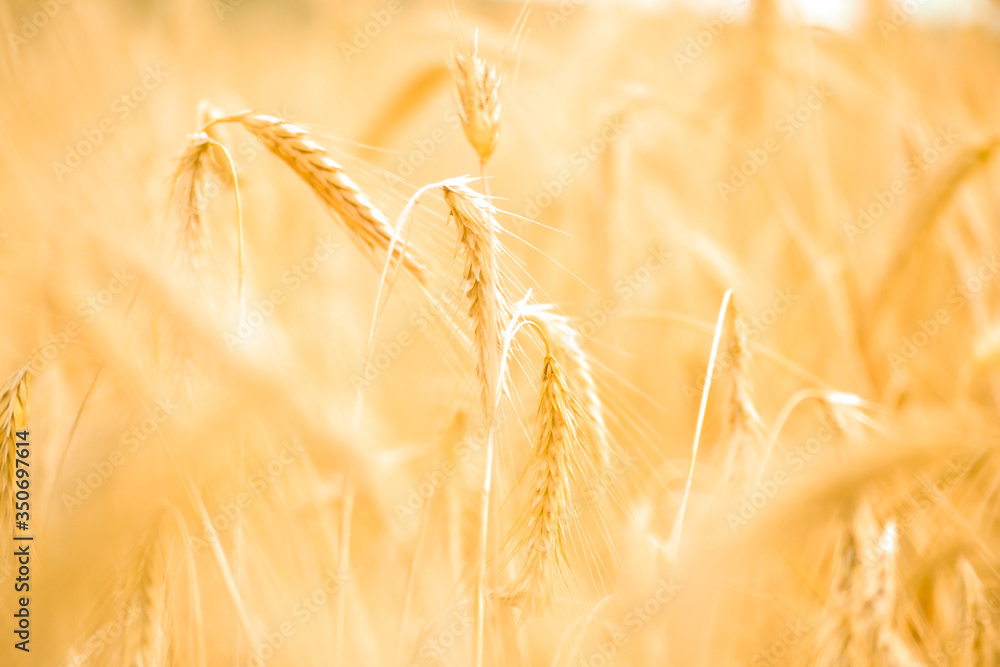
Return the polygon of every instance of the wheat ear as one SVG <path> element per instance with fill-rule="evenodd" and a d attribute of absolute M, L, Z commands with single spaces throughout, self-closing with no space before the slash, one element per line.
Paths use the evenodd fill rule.
<path fill-rule="evenodd" d="M 608 430 L 604 416 L 604 406 L 597 389 L 590 359 L 582 346 L 582 337 L 569 318 L 556 312 L 551 305 L 533 305 L 525 308 L 523 318 L 538 327 L 551 352 L 565 372 L 569 386 L 583 408 L 582 427 L 585 434 L 584 441 L 589 457 L 600 464 L 604 473 L 609 470 L 613 453 Z"/>
<path fill-rule="evenodd" d="M 210 238 L 207 232 L 204 217 L 205 198 L 204 193 L 205 180 L 210 167 L 212 139 L 206 134 L 200 132 L 191 136 L 178 164 L 172 180 L 171 207 L 177 214 L 179 225 L 177 237 L 181 254 L 193 264 L 197 270 L 210 245 Z"/>
<path fill-rule="evenodd" d="M 565 580 L 566 552 L 566 539 L 572 512 L 572 482 L 580 476 L 580 461 L 585 455 L 581 427 L 586 419 L 586 409 L 571 389 L 568 375 L 548 347 L 543 362 L 536 432 L 526 475 L 531 481 L 530 500 L 517 523 L 516 538 L 511 541 L 512 553 L 526 552 L 525 560 L 507 598 L 530 607 L 537 602 L 547 602 L 551 596 L 553 583 L 558 579 Z"/>
<path fill-rule="evenodd" d="M 487 549 L 494 452 L 494 416 L 501 392 L 499 388 L 502 376 L 502 354 L 504 331 L 500 319 L 513 311 L 501 285 L 498 258 L 500 247 L 498 236 L 501 229 L 494 208 L 487 197 L 468 187 L 468 179 L 453 179 L 442 185 L 444 199 L 459 233 L 459 242 L 465 260 L 463 284 L 469 304 L 468 311 L 473 330 L 473 341 L 477 356 L 476 375 L 480 388 L 480 401 L 487 432 L 484 478 L 481 493 L 479 548 L 476 600 L 475 665 L 482 666 L 487 574 Z"/>
<path fill-rule="evenodd" d="M 0 502 L 2 506 L 0 510 L 0 529 L 6 537 L 14 534 L 14 496 L 16 489 L 16 467 L 18 432 L 27 429 L 30 374 L 28 366 L 24 366 L 14 373 L 7 381 L 0 392 L 0 417 L 2 444 L 0 444 Z"/>
<path fill-rule="evenodd" d="M 203 185 L 209 171 L 220 170 L 217 159 L 210 151 L 215 148 L 225 159 L 230 181 L 234 189 L 237 219 L 237 297 L 241 322 L 245 315 L 245 301 L 244 240 L 241 203 L 235 164 L 226 147 L 202 131 L 192 136 L 175 172 L 172 196 L 173 205 L 179 210 L 181 220 L 179 233 L 182 254 L 192 262 L 197 271 L 203 254 L 208 248 L 208 236 L 203 219 L 204 213 Z"/>
<path fill-rule="evenodd" d="M 478 32 L 471 45 L 463 44 L 450 56 L 449 65 L 455 85 L 456 105 L 465 136 L 478 155 L 481 167 L 489 160 L 498 143 L 502 110 L 500 89 L 503 78 L 496 67 L 478 55 Z"/>
<path fill-rule="evenodd" d="M 138 612 L 138 626 L 134 633 L 127 637 L 124 646 L 124 663 L 132 667 L 162 667 L 168 664 L 168 626 L 165 522 L 160 520 L 142 545 L 131 567 L 127 603 Z"/>
<path fill-rule="evenodd" d="M 479 383 L 483 412 L 488 422 L 492 422 L 494 406 L 499 396 L 498 389 L 502 329 L 501 320 L 511 312 L 509 299 L 502 287 L 499 264 L 500 244 L 498 238 L 501 228 L 496 219 L 496 211 L 486 196 L 468 187 L 466 179 L 453 179 L 443 185 L 444 199 L 449 208 L 450 218 L 458 228 L 460 246 L 465 259 L 464 272 L 464 290 L 469 303 L 468 310 L 473 330 L 473 340 L 477 355 L 476 374 Z"/>
<path fill-rule="evenodd" d="M 393 238 L 393 226 L 385 216 L 347 175 L 341 165 L 333 159 L 326 148 L 312 139 L 308 131 L 294 124 L 272 116 L 245 112 L 214 119 L 210 125 L 225 123 L 238 123 L 257 138 L 274 154 L 283 160 L 313 191 L 338 221 L 342 223 L 356 244 L 374 260 L 376 251 L 387 253 Z M 423 283 L 426 277 L 426 269 L 402 248 L 396 246 L 392 260 L 401 260 L 410 273 Z"/>

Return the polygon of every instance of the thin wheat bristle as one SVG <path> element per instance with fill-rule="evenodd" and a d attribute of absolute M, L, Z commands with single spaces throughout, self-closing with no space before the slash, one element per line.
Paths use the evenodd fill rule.
<path fill-rule="evenodd" d="M 484 414 L 489 420 L 498 397 L 497 390 L 502 331 L 501 320 L 511 311 L 510 302 L 500 282 L 499 254 L 500 248 L 498 237 L 501 228 L 496 219 L 496 210 L 485 196 L 468 187 L 462 179 L 443 185 L 444 199 L 449 208 L 450 218 L 457 226 L 465 260 L 464 273 L 465 293 L 469 303 L 468 312 L 472 323 L 477 359 L 476 373 L 480 386 Z"/>
<path fill-rule="evenodd" d="M 485 164 L 493 153 L 498 143 L 502 110 L 500 91 L 503 78 L 496 67 L 478 55 L 478 39 L 470 45 L 463 45 L 457 51 L 452 53 L 449 63 L 455 86 L 458 113 L 466 138 L 479 157 L 481 164 Z"/>
<path fill-rule="evenodd" d="M 374 259 L 377 251 L 388 253 L 393 238 L 394 228 L 391 222 L 360 189 L 325 147 L 313 140 L 308 131 L 294 124 L 272 116 L 248 112 L 214 119 L 213 124 L 237 122 L 256 137 L 274 154 L 282 159 L 310 188 L 344 226 L 354 241 L 363 251 Z M 426 269 L 402 244 L 395 244 L 392 261 L 400 260 L 410 273 L 422 282 L 426 280 Z"/>

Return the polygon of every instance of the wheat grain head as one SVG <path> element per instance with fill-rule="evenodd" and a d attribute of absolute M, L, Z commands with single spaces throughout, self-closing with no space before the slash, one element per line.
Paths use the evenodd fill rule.
<path fill-rule="evenodd" d="M 393 237 L 393 226 L 387 218 L 359 188 L 325 147 L 312 139 L 308 131 L 297 125 L 272 116 L 245 112 L 215 119 L 211 124 L 238 123 L 257 138 L 274 154 L 280 158 L 303 180 L 337 220 L 341 222 L 358 247 L 374 260 L 377 251 L 388 253 Z M 421 282 L 426 280 L 426 270 L 421 263 L 402 247 L 395 245 L 392 260 L 402 262 L 409 272 Z"/>

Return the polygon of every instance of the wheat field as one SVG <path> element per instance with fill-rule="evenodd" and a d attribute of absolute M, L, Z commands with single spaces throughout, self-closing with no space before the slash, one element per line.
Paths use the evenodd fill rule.
<path fill-rule="evenodd" d="M 355 2 L 11 0 L 0 5 L 0 277 L 2 284 L 0 425 L 0 665 L 55 666 L 420 666 L 797 665 L 1000 665 L 1000 574 L 997 570 L 1000 420 L 1000 165 L 1000 14 L 985 0 L 948 19 L 925 0 L 856 2 L 848 27 L 821 27 L 781 0 L 685 3 L 396 0 Z"/>

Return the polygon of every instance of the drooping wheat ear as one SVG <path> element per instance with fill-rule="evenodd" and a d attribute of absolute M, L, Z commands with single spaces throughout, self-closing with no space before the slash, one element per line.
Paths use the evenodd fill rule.
<path fill-rule="evenodd" d="M 464 274 L 464 289 L 469 302 L 468 311 L 473 330 L 473 340 L 477 355 L 476 375 L 480 386 L 483 413 L 488 423 L 492 423 L 492 418 L 499 395 L 499 377 L 501 341 L 503 327 L 501 323 L 511 311 L 510 301 L 502 286 L 499 262 L 500 244 L 498 237 L 501 228 L 496 219 L 496 210 L 486 196 L 468 187 L 466 179 L 453 179 L 442 186 L 444 199 L 449 208 L 450 216 L 458 228 L 460 245 L 465 259 Z"/>
<path fill-rule="evenodd" d="M 478 32 L 471 45 L 463 44 L 450 55 L 449 64 L 455 85 L 457 109 L 466 138 L 479 156 L 481 166 L 485 164 L 493 153 L 498 142 L 502 109 L 500 90 L 503 78 L 496 67 L 478 55 Z"/>
<path fill-rule="evenodd" d="M 182 256 L 198 269 L 210 247 L 210 240 L 205 223 L 205 180 L 208 173 L 211 156 L 209 150 L 213 144 L 211 138 L 202 131 L 191 136 L 174 174 L 171 195 L 171 208 L 176 214 L 179 227 L 177 233 L 178 248 Z"/>
<path fill-rule="evenodd" d="M 172 200 L 180 215 L 180 237 L 182 254 L 191 261 L 197 272 L 203 253 L 208 249 L 208 235 L 204 223 L 204 184 L 214 158 L 211 151 L 215 150 L 221 155 L 228 169 L 235 194 L 237 222 L 237 298 L 241 321 L 245 313 L 244 294 L 244 263 L 242 211 L 235 166 L 226 148 L 203 131 L 192 136 L 175 173 Z"/>
<path fill-rule="evenodd" d="M 163 667 L 168 664 L 169 651 L 168 632 L 167 580 L 166 521 L 160 519 L 140 546 L 129 571 L 126 596 L 126 604 L 137 613 L 137 621 L 123 643 L 124 653 L 122 663 L 134 667 Z"/>
<path fill-rule="evenodd" d="M 586 417 L 586 409 L 571 389 L 567 373 L 548 348 L 544 357 L 535 437 L 525 476 L 531 481 L 530 499 L 516 524 L 508 543 L 510 555 L 525 553 L 523 565 L 505 597 L 513 603 L 529 607 L 549 601 L 556 580 L 565 580 L 567 534 L 572 516 L 572 485 L 581 475 L 581 460 L 588 457 L 580 428 Z"/>
<path fill-rule="evenodd" d="M 590 457 L 601 466 L 602 473 L 609 470 L 613 453 L 609 433 L 604 417 L 604 406 L 598 393 L 589 357 L 582 347 L 582 337 L 569 318 L 556 312 L 551 305 L 529 305 L 524 309 L 523 318 L 538 327 L 553 355 L 565 372 L 569 386 L 583 407 L 581 426 L 584 433 L 584 443 Z"/>
<path fill-rule="evenodd" d="M 246 112 L 217 118 L 211 124 L 238 123 L 257 138 L 274 154 L 280 158 L 308 185 L 336 219 L 341 222 L 359 247 L 375 260 L 377 252 L 388 253 L 393 236 L 393 225 L 349 177 L 339 163 L 333 159 L 326 148 L 311 138 L 308 131 L 294 124 L 272 116 Z M 426 270 L 404 246 L 396 245 L 393 250 L 392 261 L 401 261 L 410 273 L 423 283 L 426 278 Z"/>
<path fill-rule="evenodd" d="M 17 433 L 26 431 L 28 420 L 28 402 L 30 378 L 31 374 L 28 366 L 24 366 L 13 374 L 7 381 L 0 392 L 0 453 L 0 524 L 5 540 L 14 533 L 14 495 L 16 491 L 17 468 L 16 464 L 17 454 L 16 444 L 19 440 Z"/>
<path fill-rule="evenodd" d="M 1000 639 L 996 627 L 995 610 L 987 599 L 984 586 L 968 559 L 963 556 L 958 559 L 956 568 L 961 586 L 961 608 L 960 625 L 957 629 L 957 636 L 952 639 L 959 648 L 953 664 L 959 667 L 971 667 L 1000 664 Z"/>

